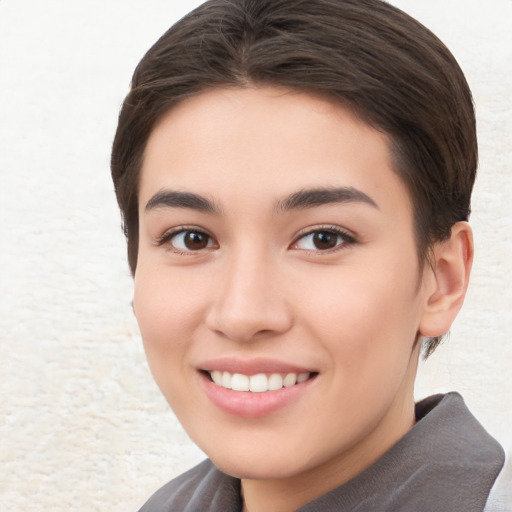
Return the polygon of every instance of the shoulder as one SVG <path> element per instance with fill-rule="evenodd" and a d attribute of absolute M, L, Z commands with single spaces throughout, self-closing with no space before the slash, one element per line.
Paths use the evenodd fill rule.
<path fill-rule="evenodd" d="M 199 510 L 206 512 L 237 512 L 241 509 L 240 486 L 239 481 L 217 469 L 210 460 L 206 460 L 169 482 L 154 493 L 138 512 L 169 512 L 179 510 L 183 512 L 195 512 Z"/>
<path fill-rule="evenodd" d="M 485 507 L 484 512 L 512 512 L 512 459 L 509 452 L 503 468 L 496 480 L 491 490 Z"/>
<path fill-rule="evenodd" d="M 512 512 L 511 493 L 512 495 L 510 461 L 505 465 L 505 454 L 502 446 L 492 437 L 469 411 L 460 395 L 453 392 L 443 396 L 439 395 L 429 397 L 417 405 L 416 412 L 420 423 L 426 420 L 429 424 L 431 437 L 426 449 L 439 448 L 431 467 L 434 471 L 431 478 L 440 478 L 439 485 L 445 486 L 446 490 L 457 488 L 456 504 L 464 503 L 464 495 L 467 501 L 461 510 L 482 510 L 486 512 Z M 430 439 L 424 429 L 424 439 Z"/>

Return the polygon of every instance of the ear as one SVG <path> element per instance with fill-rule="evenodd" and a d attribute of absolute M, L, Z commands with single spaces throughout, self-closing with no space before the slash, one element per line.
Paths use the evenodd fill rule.
<path fill-rule="evenodd" d="M 441 336 L 448 332 L 463 303 L 467 289 L 474 251 L 472 231 L 467 222 L 458 222 L 452 227 L 450 239 L 435 244 L 433 251 L 432 260 L 425 268 L 424 282 L 426 283 L 427 299 L 419 327 L 419 331 L 422 336 L 431 337 Z"/>

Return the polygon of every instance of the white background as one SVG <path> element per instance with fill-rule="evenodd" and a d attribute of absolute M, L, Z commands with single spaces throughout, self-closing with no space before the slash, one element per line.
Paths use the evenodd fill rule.
<path fill-rule="evenodd" d="M 164 0 L 0 0 L 0 511 L 135 511 L 157 487 L 204 457 L 182 431 L 152 381 L 130 309 L 131 287 L 119 217 L 109 174 L 109 154 L 120 104 L 127 91 L 132 71 L 144 52 L 172 23 L 200 2 Z M 480 168 L 474 197 L 472 222 L 476 239 L 476 259 L 469 296 L 449 340 L 420 370 L 416 396 L 455 389 L 461 392 L 476 416 L 510 453 L 512 445 L 512 0 L 397 0 L 392 2 L 418 18 L 444 40 L 464 68 L 476 101 L 480 146 Z"/>

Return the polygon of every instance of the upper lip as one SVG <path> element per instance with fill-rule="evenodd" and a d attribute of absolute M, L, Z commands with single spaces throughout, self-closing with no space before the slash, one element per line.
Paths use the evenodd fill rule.
<path fill-rule="evenodd" d="M 246 375 L 254 375 L 260 373 L 278 373 L 282 374 L 295 373 L 313 373 L 314 370 L 303 366 L 268 358 L 255 358 L 247 360 L 243 360 L 234 358 L 217 358 L 205 361 L 199 365 L 199 369 L 205 371 L 224 371 L 232 373 L 238 373 Z"/>

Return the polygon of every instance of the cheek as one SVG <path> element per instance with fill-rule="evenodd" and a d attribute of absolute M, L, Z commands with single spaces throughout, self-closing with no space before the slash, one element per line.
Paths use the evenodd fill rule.
<path fill-rule="evenodd" d="M 141 265 L 137 270 L 135 279 L 134 298 L 134 311 L 141 333 L 144 346 L 151 369 L 158 382 L 161 374 L 167 373 L 166 368 L 170 366 L 174 367 L 183 362 L 182 356 L 186 351 L 195 330 L 202 317 L 202 298 L 204 290 L 200 288 L 195 289 L 186 276 L 177 272 L 155 271 L 149 266 L 145 267 Z"/>
<path fill-rule="evenodd" d="M 352 367 L 364 372 L 365 365 L 380 365 L 385 372 L 386 364 L 395 365 L 394 361 L 405 361 L 409 356 L 419 323 L 419 298 L 416 292 L 417 272 L 415 268 L 403 267 L 397 264 L 367 266 L 340 269 L 327 279 L 309 279 L 302 287 L 309 292 L 301 298 L 302 315 L 307 325 L 323 343 L 334 359 L 336 364 L 341 365 L 349 371 Z"/>
<path fill-rule="evenodd" d="M 190 365 L 187 365 L 187 356 L 201 313 L 198 304 L 198 294 L 190 292 L 190 285 L 185 278 L 180 280 L 179 273 L 169 273 L 164 268 L 154 272 L 155 265 L 139 265 L 135 278 L 134 297 L 134 311 L 139 326 L 148 363 L 156 383 L 173 410 L 180 410 L 183 406 L 183 397 L 187 395 L 186 383 L 190 374 Z"/>
<path fill-rule="evenodd" d="M 329 361 L 327 388 L 326 394 L 335 411 L 346 411 L 344 427 L 360 432 L 363 427 L 372 429 L 377 419 L 382 417 L 393 402 L 406 380 L 410 370 L 417 327 L 417 300 L 414 288 L 396 282 L 393 287 L 385 275 L 361 275 L 356 278 L 345 277 L 333 291 L 332 285 L 335 279 L 330 280 L 328 290 L 318 282 L 314 285 L 310 283 L 302 312 L 309 335 L 320 344 Z M 404 276 L 405 283 L 411 281 Z"/>

